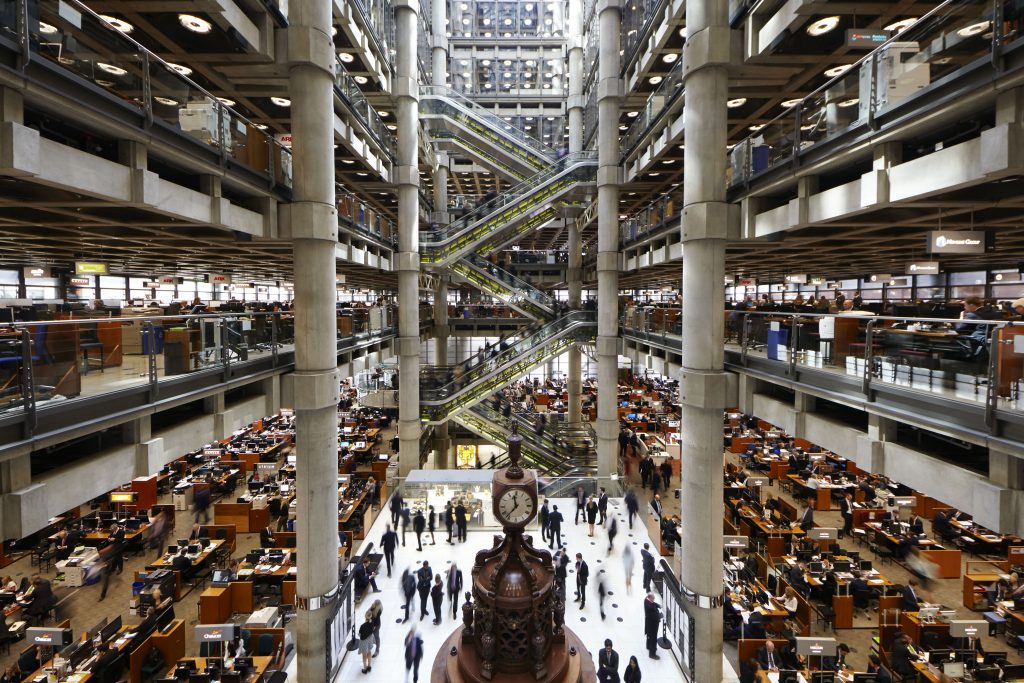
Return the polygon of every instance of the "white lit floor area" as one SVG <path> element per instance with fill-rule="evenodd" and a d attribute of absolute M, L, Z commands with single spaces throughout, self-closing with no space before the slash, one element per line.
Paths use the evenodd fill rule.
<path fill-rule="evenodd" d="M 643 624 L 643 594 L 639 551 L 649 538 L 642 524 L 635 520 L 633 532 L 629 531 L 624 507 L 619 499 L 612 499 L 608 511 L 618 519 L 619 531 L 612 554 L 608 555 L 607 534 L 598 527 L 593 538 L 588 538 L 586 524 L 573 525 L 574 502 L 568 499 L 552 499 L 566 518 L 563 528 L 563 540 L 572 557 L 580 551 L 590 568 L 587 600 L 584 610 L 572 601 L 567 605 L 565 622 L 583 641 L 594 657 L 606 637 L 612 639 L 623 670 L 631 654 L 637 657 L 645 683 L 681 681 L 681 675 L 674 656 L 668 650 L 659 650 L 660 660 L 651 660 L 646 652 Z M 461 621 L 454 620 L 446 597 L 442 624 L 434 627 L 432 613 L 420 622 L 418 595 L 415 600 L 414 618 L 402 625 L 404 599 L 398 585 L 404 567 L 415 569 L 422 560 L 427 560 L 435 572 L 445 572 L 453 561 L 463 572 L 467 590 L 476 551 L 491 546 L 492 531 L 469 532 L 466 544 L 448 545 L 443 527 L 436 535 L 437 545 L 425 544 L 422 553 L 416 550 L 415 535 L 409 531 L 404 548 L 400 546 L 396 555 L 397 566 L 391 578 L 386 577 L 383 562 L 377 581 L 384 608 L 381 633 L 381 650 L 370 673 L 361 675 L 361 659 L 357 652 L 348 652 L 334 683 L 359 681 L 400 682 L 406 680 L 403 640 L 411 625 L 416 624 L 424 641 L 425 656 L 420 666 L 420 680 L 428 682 L 430 668 L 439 647 Z M 631 545 L 635 557 L 631 595 L 626 592 L 623 552 L 625 542 Z M 385 509 L 379 516 L 367 540 L 377 546 L 391 515 Z M 600 618 L 597 586 L 600 580 L 605 580 L 609 594 L 605 601 L 606 620 Z M 368 595 L 355 607 L 356 623 L 362 623 L 363 615 L 375 598 Z M 739 680 L 727 661 L 723 661 L 725 681 L 732 683 Z M 567 591 L 571 596 L 575 585 L 574 574 L 568 574 Z M 295 659 L 289 665 L 289 680 L 295 679 Z M 533 532 L 536 543 L 540 532 Z"/>

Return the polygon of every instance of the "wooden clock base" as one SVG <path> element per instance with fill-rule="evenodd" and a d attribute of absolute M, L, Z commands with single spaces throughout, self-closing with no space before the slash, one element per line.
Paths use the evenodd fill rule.
<path fill-rule="evenodd" d="M 597 680 L 592 654 L 584 647 L 581 640 L 568 628 L 564 628 L 564 642 L 552 645 L 546 661 L 546 674 L 537 679 L 531 672 L 512 674 L 495 672 L 490 680 L 481 675 L 481 666 L 477 653 L 471 642 L 463 643 L 463 626 L 459 626 L 444 643 L 438 653 L 431 668 L 430 683 L 592 683 Z M 570 654 L 570 648 L 575 648 L 575 654 Z M 451 654 L 453 646 L 456 650 L 455 656 Z"/>

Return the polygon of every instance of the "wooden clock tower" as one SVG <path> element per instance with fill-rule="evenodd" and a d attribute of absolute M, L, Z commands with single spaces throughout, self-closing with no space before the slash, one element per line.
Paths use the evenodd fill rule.
<path fill-rule="evenodd" d="M 431 683 L 579 683 L 593 681 L 596 677 L 592 657 L 579 640 L 564 624 L 565 600 L 557 589 L 551 555 L 548 550 L 533 548 L 532 536 L 523 533 L 539 509 L 536 472 L 520 467 L 522 437 L 514 431 L 508 441 L 510 465 L 495 473 L 492 486 L 493 513 L 503 526 L 504 536 L 495 536 L 493 548 L 478 552 L 472 572 L 473 601 L 463 605 L 463 623 L 443 645 L 434 662 L 431 675 Z"/>

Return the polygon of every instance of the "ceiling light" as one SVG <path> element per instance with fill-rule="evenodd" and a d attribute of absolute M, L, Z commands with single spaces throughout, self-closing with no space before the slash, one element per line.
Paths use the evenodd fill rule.
<path fill-rule="evenodd" d="M 784 108 L 789 108 L 795 106 L 801 102 L 801 98 L 794 98 L 796 99 L 791 99 L 783 101 L 780 105 Z"/>
<path fill-rule="evenodd" d="M 662 174 L 659 172 L 651 172 L 647 174 L 650 177 L 658 177 Z"/>
<path fill-rule="evenodd" d="M 157 102 L 169 106 L 174 106 L 178 105 L 178 101 L 171 98 L 159 96 L 155 96 L 154 99 Z"/>
<path fill-rule="evenodd" d="M 360 177 L 367 177 L 368 175 L 368 173 L 364 172 L 357 172 L 356 175 Z"/>
<path fill-rule="evenodd" d="M 331 29 L 331 33 L 332 37 L 335 37 L 336 36 L 338 31 L 337 27 L 332 25 Z"/>
<path fill-rule="evenodd" d="M 659 84 L 663 79 L 663 77 L 661 76 L 652 76 L 648 79 L 650 84 L 655 85 Z"/>
<path fill-rule="evenodd" d="M 683 27 L 679 29 L 678 34 L 680 37 L 686 38 L 687 36 L 687 31 L 686 27 Z"/>
<path fill-rule="evenodd" d="M 896 33 L 900 32 L 908 28 L 917 22 L 919 18 L 909 18 L 897 21 L 884 27 L 884 30 L 889 32 Z"/>
<path fill-rule="evenodd" d="M 676 159 L 666 159 L 661 162 L 665 165 L 669 165 L 675 163 Z"/>
<path fill-rule="evenodd" d="M 103 79 L 96 79 L 95 82 L 97 84 L 104 87 L 112 87 L 116 84 L 111 81 Z"/>
<path fill-rule="evenodd" d="M 669 64 L 673 63 L 678 60 L 679 54 L 672 52 L 674 53 L 669 53 L 662 56 L 662 61 Z"/>
<path fill-rule="evenodd" d="M 742 106 L 747 103 L 747 98 L 741 98 L 732 99 L 727 101 L 727 108 L 737 108 Z"/>
<path fill-rule="evenodd" d="M 291 100 L 286 98 L 280 97 L 270 97 L 270 102 L 280 107 L 291 107 Z"/>
<path fill-rule="evenodd" d="M 855 105 L 859 102 L 859 98 L 851 98 L 846 100 L 840 101 L 838 104 L 839 107 L 844 108 L 850 107 Z"/>
<path fill-rule="evenodd" d="M 481 62 L 484 66 L 488 66 L 491 64 L 491 60 L 487 59 L 486 59 Z"/>
<path fill-rule="evenodd" d="M 39 32 L 46 35 L 51 35 L 57 33 L 58 29 L 54 26 L 48 23 L 40 21 L 39 24 Z"/>
<path fill-rule="evenodd" d="M 827 69 L 824 73 L 825 76 L 830 78 L 838 76 L 844 73 L 854 66 L 851 64 L 844 64 L 846 65 L 841 65 Z"/>
<path fill-rule="evenodd" d="M 191 31 L 202 34 L 209 33 L 213 27 L 212 23 L 206 20 L 196 16 L 188 14 L 178 14 L 179 21 L 183 27 Z"/>
<path fill-rule="evenodd" d="M 183 65 L 172 63 L 168 63 L 168 67 L 173 71 L 179 74 L 184 76 L 188 76 L 194 73 L 192 69 Z"/>
<path fill-rule="evenodd" d="M 627 112 L 627 117 L 632 118 L 638 117 L 639 111 L 629 111 L 631 112 Z"/>
<path fill-rule="evenodd" d="M 755 132 L 759 131 L 765 127 L 765 124 L 754 124 L 749 126 L 749 130 L 753 132 Z"/>
<path fill-rule="evenodd" d="M 814 36 L 820 36 L 829 33 L 837 27 L 840 21 L 840 17 L 835 15 L 819 19 L 810 24 L 806 29 L 807 34 Z"/>
<path fill-rule="evenodd" d="M 346 164 L 350 164 L 350 165 L 355 163 L 355 161 L 350 159 L 344 159 L 343 158 L 342 163 Z"/>
<path fill-rule="evenodd" d="M 368 79 L 364 76 L 360 75 L 356 75 L 352 77 L 356 83 L 360 85 L 364 85 L 368 83 Z"/>
<path fill-rule="evenodd" d="M 222 104 L 229 107 L 233 106 L 237 103 L 235 101 L 228 98 L 218 97 L 216 99 Z"/>
<path fill-rule="evenodd" d="M 100 15 L 100 18 L 115 29 L 123 33 L 128 34 L 134 30 L 134 26 L 126 21 L 107 15 Z"/>
<path fill-rule="evenodd" d="M 991 22 L 987 21 L 978 22 L 970 25 L 957 31 L 958 35 L 965 38 L 977 35 L 989 28 Z"/>
<path fill-rule="evenodd" d="M 624 131 L 628 130 L 628 126 L 624 124 L 622 124 L 619 126 L 619 130 Z"/>
<path fill-rule="evenodd" d="M 98 68 L 107 73 L 117 76 L 121 76 L 126 74 L 127 70 L 123 68 L 113 65 L 105 63 L 100 62 L 96 63 Z"/>
<path fill-rule="evenodd" d="M 800 127 L 800 130 L 805 131 L 813 130 L 816 126 L 816 124 L 812 123 L 811 124 L 807 124 Z"/>
<path fill-rule="evenodd" d="M 267 130 L 268 126 L 265 124 L 259 123 L 255 123 L 254 125 L 257 129 L 262 130 Z"/>
<path fill-rule="evenodd" d="M 343 53 L 339 53 L 339 58 L 341 62 L 348 63 L 354 63 L 354 56 L 349 53 L 341 52 Z"/>

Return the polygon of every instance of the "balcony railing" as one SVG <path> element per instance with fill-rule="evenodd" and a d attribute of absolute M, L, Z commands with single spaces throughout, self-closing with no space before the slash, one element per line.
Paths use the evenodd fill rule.
<path fill-rule="evenodd" d="M 730 183 L 737 186 L 814 148 L 819 143 L 860 127 L 875 128 L 879 118 L 914 100 L 916 94 L 959 71 L 986 61 L 996 62 L 1003 46 L 1022 36 L 1022 19 L 1007 0 L 947 0 L 861 59 L 851 63 L 836 65 L 831 80 L 766 124 L 759 127 L 732 149 L 730 156 Z"/>
<path fill-rule="evenodd" d="M 136 108 L 146 126 L 159 122 L 174 130 L 190 135 L 228 159 L 265 175 L 275 184 L 290 188 L 292 183 L 292 161 L 290 151 L 265 131 L 266 126 L 254 123 L 231 107 L 233 103 L 213 95 L 188 77 L 192 70 L 184 65 L 167 62 L 77 0 L 46 0 L 36 3 L 25 0 L 2 0 L 0 11 L 4 19 L 0 35 L 6 34 L 21 46 L 23 64 L 43 58 L 74 74 L 92 87 L 97 87 Z"/>

